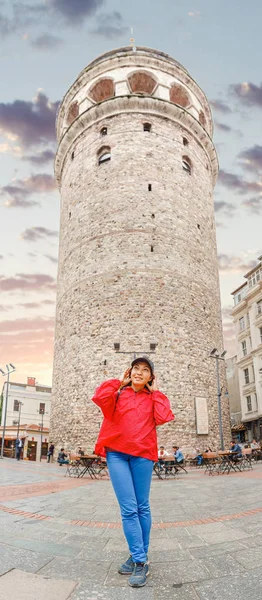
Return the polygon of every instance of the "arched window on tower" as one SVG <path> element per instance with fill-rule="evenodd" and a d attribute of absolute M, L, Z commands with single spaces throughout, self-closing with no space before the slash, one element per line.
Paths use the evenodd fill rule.
<path fill-rule="evenodd" d="M 201 110 L 200 109 L 199 116 L 199 121 L 204 128 L 206 127 L 206 119 L 203 111 Z"/>
<path fill-rule="evenodd" d="M 98 152 L 98 164 L 99 166 L 102 164 L 111 160 L 111 148 L 108 146 L 103 146 Z"/>
<path fill-rule="evenodd" d="M 187 172 L 190 176 L 192 172 L 192 163 L 188 156 L 183 156 L 182 159 L 182 166 L 183 170 Z"/>
<path fill-rule="evenodd" d="M 143 126 L 143 130 L 146 132 L 151 132 L 152 126 L 151 124 L 147 122 L 148 123 L 144 123 Z"/>
<path fill-rule="evenodd" d="M 79 106 L 77 101 L 73 101 L 69 107 L 67 115 L 67 125 L 71 125 L 71 124 L 79 115 Z"/>
<path fill-rule="evenodd" d="M 137 94 L 151 95 L 155 90 L 157 86 L 157 81 L 152 75 L 152 74 L 145 71 L 136 71 L 128 76 L 128 82 L 130 89 L 132 93 Z"/>

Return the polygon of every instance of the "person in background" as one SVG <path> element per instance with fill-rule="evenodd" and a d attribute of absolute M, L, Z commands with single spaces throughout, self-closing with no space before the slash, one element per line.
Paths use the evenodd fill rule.
<path fill-rule="evenodd" d="M 196 448 L 196 462 L 197 466 L 201 466 L 203 462 L 203 460 L 204 460 L 201 452 L 199 448 Z"/>
<path fill-rule="evenodd" d="M 79 456 L 84 456 L 85 454 L 84 450 L 80 447 L 79 446 L 77 453 Z"/>
<path fill-rule="evenodd" d="M 64 448 L 61 448 L 60 453 L 59 451 L 57 461 L 61 467 L 64 464 L 69 464 L 69 460 L 67 458 L 68 455 L 64 452 Z"/>
<path fill-rule="evenodd" d="M 184 456 L 182 452 L 178 446 L 173 446 L 173 448 L 175 460 L 178 463 L 183 464 L 184 460 Z"/>
<path fill-rule="evenodd" d="M 168 452 L 165 450 L 164 446 L 160 446 L 158 452 L 158 464 L 160 468 L 160 470 L 163 470 L 163 465 L 165 464 L 164 457 L 168 456 Z"/>
<path fill-rule="evenodd" d="M 231 458 L 236 461 L 237 459 L 242 457 L 242 449 L 238 443 L 237 442 L 237 441 L 232 440 L 230 443 L 230 453 L 234 453 L 232 457 Z"/>
<path fill-rule="evenodd" d="M 54 449 L 55 447 L 53 443 L 54 442 L 50 442 L 50 445 L 48 449 L 47 458 L 47 462 L 50 463 L 50 461 L 53 462 Z"/>
<path fill-rule="evenodd" d="M 15 445 L 16 460 L 20 460 L 21 454 L 23 447 L 23 442 L 19 436 L 16 440 Z"/>

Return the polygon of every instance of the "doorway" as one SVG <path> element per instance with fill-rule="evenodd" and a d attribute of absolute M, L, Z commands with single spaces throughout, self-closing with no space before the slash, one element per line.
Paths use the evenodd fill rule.
<path fill-rule="evenodd" d="M 28 441 L 27 456 L 30 461 L 36 461 L 37 446 L 37 442 L 33 441 Z"/>

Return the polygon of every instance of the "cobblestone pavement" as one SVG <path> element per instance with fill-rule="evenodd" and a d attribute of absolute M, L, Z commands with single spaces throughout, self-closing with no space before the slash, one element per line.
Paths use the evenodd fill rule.
<path fill-rule="evenodd" d="M 78 480 L 64 477 L 65 469 L 54 465 L 20 462 L 4 459 L 0 464 L 0 586 L 1 598 L 5 590 L 14 589 L 8 596 L 10 600 L 29 598 L 35 600 L 42 598 L 40 593 L 32 591 L 35 584 L 43 591 L 45 585 L 53 585 L 54 597 L 58 600 L 129 600 L 138 597 L 142 600 L 252 600 L 262 594 L 262 464 L 254 465 L 252 471 L 210 477 L 201 470 L 190 470 L 188 474 L 180 474 L 176 480 L 153 480 L 151 499 L 153 525 L 149 557 L 151 570 L 147 586 L 139 590 L 130 589 L 125 578 L 117 573 L 118 565 L 126 559 L 128 554 L 120 523 L 118 507 L 109 480 L 92 481 L 88 479 Z M 25 583 L 27 591 L 31 585 L 31 597 L 14 587 L 17 580 Z"/>

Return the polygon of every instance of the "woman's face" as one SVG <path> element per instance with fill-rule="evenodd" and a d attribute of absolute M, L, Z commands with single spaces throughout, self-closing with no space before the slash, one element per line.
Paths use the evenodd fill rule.
<path fill-rule="evenodd" d="M 150 369 L 147 363 L 145 362 L 140 362 L 135 364 L 132 368 L 131 373 L 131 379 L 132 387 L 135 387 L 141 389 L 152 379 L 152 374 Z"/>

